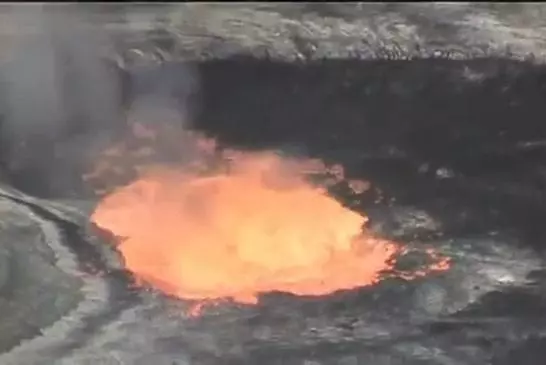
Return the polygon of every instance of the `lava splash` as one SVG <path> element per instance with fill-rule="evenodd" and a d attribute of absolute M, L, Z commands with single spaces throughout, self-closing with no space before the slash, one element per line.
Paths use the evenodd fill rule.
<path fill-rule="evenodd" d="M 378 281 L 380 272 L 389 268 L 389 260 L 398 249 L 395 244 L 371 236 L 362 229 L 368 218 L 345 207 L 327 194 L 324 188 L 311 185 L 296 171 L 302 171 L 307 164 L 293 160 L 285 160 L 271 153 L 241 155 L 230 162 L 229 167 L 213 174 L 203 175 L 163 168 L 155 168 L 141 175 L 139 179 L 107 195 L 96 208 L 92 220 L 100 227 L 112 232 L 121 239 L 118 248 L 123 254 L 126 266 L 141 280 L 151 284 L 172 295 L 186 299 L 207 300 L 230 298 L 238 302 L 256 303 L 258 293 L 276 291 L 288 292 L 300 295 L 323 295 L 339 290 L 369 285 Z"/>
<path fill-rule="evenodd" d="M 338 290 L 373 284 L 379 279 L 379 273 L 388 268 L 388 261 L 396 251 L 396 245 L 362 233 L 366 217 L 346 208 L 326 194 L 325 189 L 311 185 L 293 171 L 295 163 L 287 164 L 279 157 L 272 154 L 259 154 L 233 160 L 228 170 L 208 176 L 201 176 L 165 168 L 155 169 L 144 174 L 136 181 L 115 191 L 103 199 L 91 218 L 99 226 L 123 238 L 118 247 L 124 257 L 126 266 L 140 278 L 170 294 L 187 299 L 205 300 L 227 298 L 246 303 L 256 303 L 258 293 L 276 291 L 289 292 L 300 295 L 322 295 Z"/>
<path fill-rule="evenodd" d="M 362 233 L 366 217 L 344 207 L 319 187 L 313 186 L 293 172 L 295 162 L 289 165 L 273 154 L 261 154 L 233 160 L 228 170 L 208 176 L 200 176 L 170 169 L 156 169 L 144 174 L 136 181 L 115 191 L 103 199 L 92 216 L 93 222 L 123 238 L 118 247 L 124 257 L 126 266 L 140 278 L 170 294 L 187 299 L 207 300 L 225 298 L 246 303 L 256 303 L 258 293 L 274 291 L 289 292 L 300 295 L 322 295 L 338 290 L 373 284 L 379 279 L 379 273 L 389 267 L 388 261 L 396 251 L 396 245 Z"/>

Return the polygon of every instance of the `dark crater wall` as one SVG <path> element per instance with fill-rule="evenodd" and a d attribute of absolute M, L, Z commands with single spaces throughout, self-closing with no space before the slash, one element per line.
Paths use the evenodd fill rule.
<path fill-rule="evenodd" d="M 540 192 L 543 188 L 541 161 L 544 153 L 546 132 L 542 119 L 545 111 L 543 100 L 546 84 L 545 68 L 532 62 L 495 58 L 461 60 L 439 59 L 389 60 L 321 60 L 302 63 L 294 63 L 243 56 L 221 60 L 208 60 L 197 63 L 195 68 L 200 84 L 196 99 L 198 106 L 190 127 L 221 139 L 225 144 L 261 148 L 291 145 L 313 154 L 335 150 L 346 155 L 362 153 L 403 156 L 432 171 L 445 167 L 471 176 L 503 174 L 504 164 L 511 164 L 523 172 L 504 177 L 514 180 L 525 180 L 533 191 Z M 83 190 L 76 180 L 67 178 L 73 167 L 63 164 L 63 155 L 53 159 L 45 152 L 59 142 L 97 133 L 97 126 L 80 120 L 67 123 L 78 123 L 79 131 L 71 133 L 69 127 L 50 140 L 39 135 L 22 170 L 8 176 L 20 189 L 43 196 L 77 194 Z M 187 72 L 183 64 L 172 63 L 156 73 L 166 79 L 185 80 Z M 138 96 L 130 86 L 142 77 L 138 68 L 133 74 L 123 73 L 127 101 Z M 125 126 L 121 117 L 102 129 L 113 136 Z M 21 143 L 15 139 L 7 138 L 4 147 Z M 530 171 L 523 171 L 528 164 L 540 163 Z M 177 91 L 184 104 L 186 91 Z M 82 163 L 77 167 L 80 174 L 86 166 Z M 54 167 L 58 174 L 52 174 L 49 167 Z"/>

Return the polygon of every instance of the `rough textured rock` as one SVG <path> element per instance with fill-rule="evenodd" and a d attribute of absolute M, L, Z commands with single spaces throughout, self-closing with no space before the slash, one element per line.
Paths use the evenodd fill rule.
<path fill-rule="evenodd" d="M 541 4 L 476 4 L 468 3 L 424 4 L 376 4 L 354 3 L 350 4 L 214 4 L 178 4 L 160 9 L 153 14 L 147 14 L 145 5 L 141 11 L 125 14 L 125 26 L 111 27 L 122 34 L 126 27 L 133 35 L 138 38 L 138 32 L 150 28 L 161 28 L 175 37 L 173 47 L 177 53 L 209 58 L 220 58 L 235 54 L 248 53 L 292 60 L 327 58 L 388 58 L 401 59 L 412 57 L 446 56 L 456 58 L 467 58 L 488 55 L 524 57 L 532 54 L 541 58 L 544 54 L 546 24 L 543 15 L 546 8 Z"/>
<path fill-rule="evenodd" d="M 76 260 L 63 243 L 64 239 L 55 225 L 37 215 L 27 207 L 3 196 L 0 201 L 0 208 L 2 219 L 0 238 L 0 309 L 2 313 L 0 324 L 0 351 L 10 350 L 23 340 L 27 340 L 41 333 L 41 329 L 52 325 L 77 306 L 84 296 L 81 292 L 82 285 Z"/>
<path fill-rule="evenodd" d="M 392 58 L 443 56 L 466 58 L 488 55 L 523 57 L 532 55 L 541 59 L 544 54 L 546 23 L 544 19 L 545 7 L 541 4 L 478 4 L 474 3 L 396 4 L 375 4 L 363 3 L 341 4 L 208 4 L 188 3 L 160 5 L 84 5 L 92 21 L 124 43 L 142 42 L 144 34 L 148 41 L 155 40 L 164 47 L 173 51 L 171 55 L 183 55 L 194 58 L 220 58 L 243 53 L 275 57 L 292 60 L 327 57 Z M 8 37 L 21 32 L 32 32 L 32 22 L 10 21 L 10 6 L 3 4 L 2 34 Z"/>

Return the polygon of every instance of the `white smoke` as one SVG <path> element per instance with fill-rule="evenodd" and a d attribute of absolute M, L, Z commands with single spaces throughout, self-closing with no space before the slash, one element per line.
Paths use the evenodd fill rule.
<path fill-rule="evenodd" d="M 113 45 L 106 33 L 101 31 L 101 24 L 96 22 L 97 10 L 84 4 L 34 5 L 14 5 L 9 20 L 17 39 L 7 62 L 1 65 L 3 104 L 1 108 L 3 119 L 1 127 L 1 145 L 4 162 L 11 171 L 20 171 L 23 177 L 30 171 L 44 183 L 49 183 L 51 190 L 66 190 L 81 180 L 82 170 L 103 149 L 127 127 L 127 120 L 175 124 L 181 127 L 189 125 L 191 117 L 190 96 L 196 92 L 195 73 L 185 64 L 141 64 L 128 67 L 131 74 L 131 104 L 123 106 L 121 68 L 114 62 Z"/>
<path fill-rule="evenodd" d="M 10 55 L 2 67 L 2 143 L 4 163 L 13 171 L 42 171 L 40 177 L 62 185 L 78 175 L 78 168 L 85 160 L 93 155 L 93 149 L 97 149 L 104 145 L 106 137 L 120 127 L 121 105 L 120 77 L 115 68 L 106 62 L 105 53 L 109 46 L 107 37 L 101 36 L 99 27 L 93 26 L 77 5 L 32 5 L 14 6 L 10 16 L 10 26 L 15 39 Z"/>

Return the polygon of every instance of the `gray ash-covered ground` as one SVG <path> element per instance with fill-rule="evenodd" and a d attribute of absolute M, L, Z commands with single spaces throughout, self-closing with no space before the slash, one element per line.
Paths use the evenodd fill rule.
<path fill-rule="evenodd" d="M 86 223 L 94 201 L 69 179 L 63 184 L 62 168 L 55 178 L 32 166 L 13 177 L 8 169 L 3 173 L 13 186 L 2 188 L 0 262 L 0 364 L 378 364 L 543 364 L 546 323 L 542 315 L 546 309 L 544 257 L 546 198 L 545 105 L 546 71 L 540 60 L 543 41 L 535 4 L 518 13 L 475 5 L 394 6 L 360 5 L 359 11 L 375 12 L 376 17 L 359 17 L 357 11 L 331 5 L 310 9 L 295 5 L 211 8 L 198 4 L 182 13 L 170 12 L 171 31 L 177 14 L 184 20 L 174 51 L 203 49 L 208 41 L 210 55 L 195 64 L 200 82 L 200 100 L 193 127 L 217 138 L 227 146 L 254 149 L 277 148 L 344 164 L 350 177 L 369 179 L 385 199 L 376 205 L 374 193 L 359 203 L 349 201 L 342 185 L 332 191 L 343 202 L 370 215 L 372 228 L 383 235 L 405 241 L 414 248 L 432 246 L 453 257 L 453 268 L 448 272 L 409 282 L 391 278 L 373 287 L 316 298 L 301 298 L 277 293 L 265 295 L 258 306 L 223 305 L 211 308 L 200 318 L 185 318 L 186 303 L 132 288 L 107 240 Z M 377 53 L 368 59 L 364 51 L 347 60 L 345 41 L 354 44 L 349 31 L 367 35 L 369 50 L 395 43 L 402 58 Z M 139 40 L 152 11 L 133 12 L 134 30 L 111 26 L 124 45 L 151 47 L 150 42 Z M 411 36 L 429 56 L 436 48 L 457 49 L 457 59 L 416 57 Z M 178 72 L 175 67 L 164 69 L 166 79 Z M 321 56 L 339 47 L 338 54 L 321 60 Z M 301 41 L 305 29 L 316 42 Z M 464 25 L 476 24 L 459 38 Z M 275 57 L 263 58 L 264 47 Z M 268 23 L 281 27 L 276 35 Z M 250 13 L 255 21 L 241 20 Z M 524 61 L 532 51 L 536 57 Z M 513 43 L 508 55 L 506 43 Z"/>

